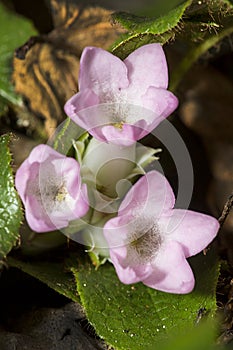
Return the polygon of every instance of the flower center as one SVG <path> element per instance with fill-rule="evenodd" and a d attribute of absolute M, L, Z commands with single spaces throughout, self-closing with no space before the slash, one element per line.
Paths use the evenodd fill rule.
<path fill-rule="evenodd" d="M 145 228 L 141 230 L 135 230 L 131 235 L 130 244 L 129 242 L 128 250 L 127 259 L 130 259 L 130 263 L 137 264 L 145 264 L 151 261 L 156 255 L 159 249 L 162 242 L 161 236 L 157 225 L 154 222 L 149 228 Z"/>
<path fill-rule="evenodd" d="M 40 192 L 38 200 L 42 202 L 43 206 L 48 213 L 50 213 L 56 211 L 63 211 L 67 203 L 69 196 L 69 194 L 66 187 L 66 183 L 64 181 L 62 182 L 58 181 L 58 179 L 54 178 L 52 179 L 51 179 L 40 188 Z M 50 182 L 53 181 L 52 183 Z"/>
<path fill-rule="evenodd" d="M 123 121 L 119 121 L 121 122 L 113 123 L 113 125 L 114 127 L 119 129 L 122 130 L 124 123 Z"/>
<path fill-rule="evenodd" d="M 64 184 L 62 184 L 58 189 L 56 194 L 55 197 L 55 201 L 59 202 L 63 202 L 61 201 L 65 200 L 66 196 L 67 196 L 68 192 Z"/>
<path fill-rule="evenodd" d="M 68 193 L 65 180 L 51 176 L 47 176 L 47 178 L 41 178 L 39 182 L 38 175 L 35 180 L 30 183 L 29 182 L 28 192 L 35 196 L 36 196 L 37 200 L 43 205 L 46 211 L 51 212 L 52 210 L 63 202 L 66 201 Z"/>

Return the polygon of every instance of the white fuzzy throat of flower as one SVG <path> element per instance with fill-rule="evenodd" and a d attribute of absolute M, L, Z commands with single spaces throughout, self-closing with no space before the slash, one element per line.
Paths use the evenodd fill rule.
<path fill-rule="evenodd" d="M 61 211 L 71 204 L 72 201 L 66 186 L 66 182 L 65 178 L 62 178 L 54 176 L 41 176 L 40 180 L 37 176 L 37 179 L 30 184 L 30 190 L 29 190 L 32 195 L 36 196 L 37 200 L 43 207 L 47 213 L 55 212 L 57 211 Z"/>
<path fill-rule="evenodd" d="M 143 265 L 152 262 L 156 256 L 158 252 L 161 245 L 162 241 L 161 235 L 158 227 L 155 222 L 151 224 L 146 224 L 142 228 L 142 224 L 138 225 L 135 225 L 134 230 L 130 234 L 130 236 L 127 247 L 127 260 L 130 265 L 136 265 L 138 264 Z"/>
<path fill-rule="evenodd" d="M 126 99 L 119 98 L 114 102 L 109 103 L 104 101 L 97 107 L 93 108 L 93 111 L 97 111 L 100 117 L 99 122 L 103 125 L 112 125 L 119 129 L 122 129 L 124 124 L 128 124 L 133 125 L 140 120 L 144 120 L 147 124 L 152 122 L 155 117 L 155 113 L 141 106 L 142 105 L 135 104 L 135 101 L 129 101 Z M 95 125 L 98 126 L 100 125 Z"/>
<path fill-rule="evenodd" d="M 64 179 L 60 181 L 54 177 L 52 185 L 50 182 L 47 194 L 42 188 L 41 194 L 43 205 L 45 209 L 48 213 L 51 212 L 60 212 L 64 211 L 65 212 L 68 208 L 68 207 L 72 205 L 72 200 L 69 194 L 66 186 L 66 182 Z"/>

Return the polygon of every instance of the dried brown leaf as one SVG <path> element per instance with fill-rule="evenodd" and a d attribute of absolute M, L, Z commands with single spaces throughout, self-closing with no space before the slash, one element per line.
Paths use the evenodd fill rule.
<path fill-rule="evenodd" d="M 61 1 L 51 0 L 52 5 L 54 20 L 56 28 L 46 36 L 32 38 L 22 47 L 16 50 L 13 65 L 13 79 L 16 92 L 24 96 L 29 109 L 34 113 L 36 117 L 44 120 L 45 130 L 48 136 L 52 135 L 56 126 L 64 120 L 65 116 L 63 109 L 65 102 L 78 90 L 77 82 L 79 67 L 79 58 L 84 47 L 87 46 L 95 46 L 107 49 L 114 42 L 122 29 L 113 28 L 110 19 L 110 12 L 100 8 L 86 8 L 78 7 L 74 0 Z"/>
<path fill-rule="evenodd" d="M 54 27 L 57 28 L 61 26 L 65 26 L 69 25 L 70 20 L 71 22 L 79 15 L 80 9 L 77 5 L 77 1 L 75 0 L 50 0 Z"/>

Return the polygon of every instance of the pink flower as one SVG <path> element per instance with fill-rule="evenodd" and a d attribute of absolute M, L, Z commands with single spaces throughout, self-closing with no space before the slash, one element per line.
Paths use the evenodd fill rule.
<path fill-rule="evenodd" d="M 70 221 L 84 216 L 87 212 L 89 207 L 87 197 L 87 192 L 86 185 L 81 185 L 80 173 L 80 169 L 79 165 L 75 159 L 67 157 L 57 152 L 49 146 L 43 144 L 34 148 L 29 156 L 21 165 L 16 173 L 15 184 L 21 198 L 25 207 L 25 213 L 27 221 L 32 230 L 39 232 L 51 231 L 66 227 Z"/>
<path fill-rule="evenodd" d="M 178 104 L 178 100 L 172 93 L 167 90 L 168 82 L 168 73 L 166 60 L 161 44 L 150 44 L 141 47 L 133 52 L 123 61 L 110 53 L 102 49 L 93 47 L 88 47 L 84 49 L 80 62 L 79 85 L 79 92 L 72 97 L 65 105 L 65 111 L 70 118 L 100 141 L 105 141 L 123 145 L 128 145 L 142 138 L 153 130 L 160 122 L 171 114 L 176 108 Z"/>
<path fill-rule="evenodd" d="M 110 257 L 120 280 L 126 284 L 135 283 L 141 281 L 147 286 L 159 290 L 171 293 L 177 293 L 181 294 L 190 292 L 194 286 L 194 276 L 186 258 L 195 255 L 204 249 L 215 237 L 219 228 L 219 224 L 217 220 L 210 216 L 188 210 L 174 209 L 175 200 L 173 192 L 165 177 L 156 171 L 151 171 L 141 178 L 130 190 L 121 204 L 119 211 L 118 216 L 108 221 L 104 228 L 104 234 L 110 249 Z"/>

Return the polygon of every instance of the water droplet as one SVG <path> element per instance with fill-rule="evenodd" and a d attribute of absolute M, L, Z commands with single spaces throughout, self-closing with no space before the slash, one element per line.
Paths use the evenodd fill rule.
<path fill-rule="evenodd" d="M 83 286 L 86 287 L 86 283 L 84 283 Z"/>
<path fill-rule="evenodd" d="M 108 300 L 111 301 L 111 298 L 109 296 Z"/>
<path fill-rule="evenodd" d="M 156 330 L 158 333 L 160 331 L 158 327 Z"/>
<path fill-rule="evenodd" d="M 202 3 L 202 1 L 198 1 L 198 5 L 201 5 Z"/>
<path fill-rule="evenodd" d="M 165 329 L 166 327 L 167 326 L 163 325 L 162 328 Z"/>
<path fill-rule="evenodd" d="M 131 332 L 130 337 L 133 337 L 135 335 L 132 333 Z"/>
<path fill-rule="evenodd" d="M 112 328 L 110 331 L 111 332 L 113 332 Z"/>

